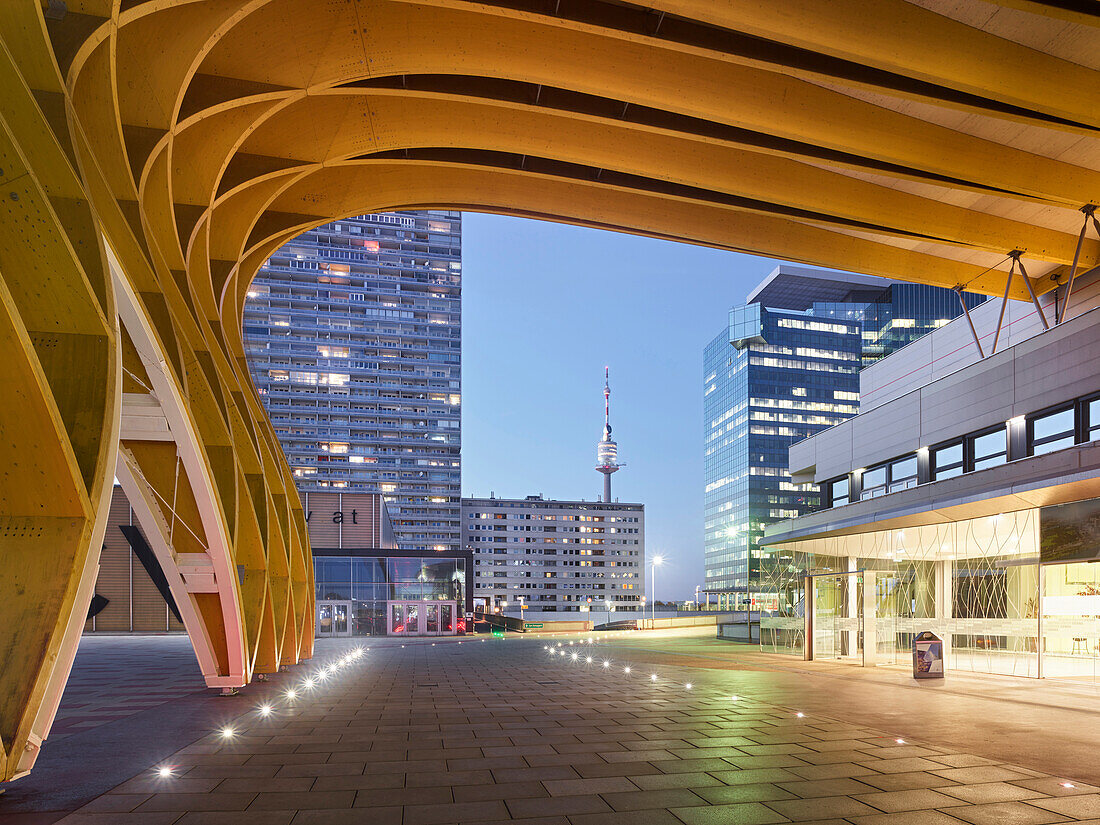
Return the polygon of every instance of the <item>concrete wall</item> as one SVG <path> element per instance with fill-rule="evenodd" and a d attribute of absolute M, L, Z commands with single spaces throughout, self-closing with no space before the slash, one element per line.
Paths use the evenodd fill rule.
<path fill-rule="evenodd" d="M 823 481 L 962 435 L 1096 391 L 1100 391 L 1100 306 L 1077 316 L 1044 333 L 1025 338 L 1015 346 L 950 373 L 922 387 L 882 403 L 852 419 L 790 447 L 790 470 L 796 481 Z"/>

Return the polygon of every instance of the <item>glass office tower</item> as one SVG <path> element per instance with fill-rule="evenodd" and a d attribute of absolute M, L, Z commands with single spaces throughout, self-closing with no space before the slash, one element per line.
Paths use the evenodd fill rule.
<path fill-rule="evenodd" d="M 251 373 L 302 492 L 325 490 L 382 494 L 388 503 L 398 544 L 404 550 L 451 551 L 460 550 L 461 338 L 461 213 L 450 211 L 410 211 L 353 217 L 326 224 L 296 238 L 273 254 L 252 283 L 244 311 L 244 337 Z"/>
<path fill-rule="evenodd" d="M 859 413 L 859 369 L 946 323 L 962 312 L 957 295 L 948 289 L 890 282 L 883 279 L 782 265 L 750 294 L 746 305 L 730 310 L 730 326 L 709 343 L 704 352 L 705 589 L 724 608 L 739 609 L 755 598 L 757 605 L 770 596 L 759 591 L 759 540 L 766 525 L 821 508 L 819 490 L 812 484 L 794 484 L 788 471 L 788 446 Z M 982 303 L 986 297 L 963 293 L 969 307 Z"/>

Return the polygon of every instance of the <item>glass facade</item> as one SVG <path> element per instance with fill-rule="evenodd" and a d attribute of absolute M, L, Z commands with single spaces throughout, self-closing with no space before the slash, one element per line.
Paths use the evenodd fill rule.
<path fill-rule="evenodd" d="M 918 284 L 897 283 L 880 290 L 855 289 L 841 302 L 813 302 L 810 312 L 817 317 L 856 320 L 862 324 L 863 347 L 862 364 L 866 366 L 894 352 L 954 319 L 962 313 L 958 296 L 952 290 Z M 972 309 L 987 300 L 988 296 L 969 293 L 962 293 L 968 308 Z"/>
<path fill-rule="evenodd" d="M 766 296 L 781 300 L 787 308 L 777 309 L 754 303 L 730 309 L 729 326 L 706 347 L 704 357 L 705 589 L 718 594 L 719 607 L 740 608 L 751 598 L 770 600 L 775 596 L 759 589 L 758 541 L 766 525 L 804 514 L 827 504 L 816 485 L 794 483 L 788 472 L 788 448 L 792 444 L 859 413 L 859 370 L 962 314 L 957 294 L 950 290 L 915 284 L 868 285 L 855 281 L 849 290 L 842 274 L 821 272 L 819 284 L 812 269 L 780 270 L 769 279 Z M 917 484 L 915 466 L 882 467 L 881 492 Z M 846 503 L 850 495 L 846 482 L 823 491 L 834 502 Z M 982 303 L 987 297 L 963 292 L 968 308 Z"/>
<path fill-rule="evenodd" d="M 350 603 L 350 635 L 387 635 L 387 606 L 390 602 L 415 603 L 450 602 L 456 605 L 456 617 L 463 617 L 466 607 L 466 559 L 432 556 L 384 556 L 374 557 L 335 555 L 314 555 L 314 562 L 317 602 Z"/>
<path fill-rule="evenodd" d="M 704 352 L 705 588 L 709 591 L 755 592 L 759 574 L 757 544 L 765 525 L 817 509 L 820 494 L 813 484 L 795 484 L 787 471 L 789 445 L 858 413 L 861 326 L 857 320 L 819 320 L 804 312 L 765 309 L 756 304 L 731 310 L 731 326 L 709 344 Z M 730 607 L 740 607 L 745 599 L 737 599 Z"/>
<path fill-rule="evenodd" d="M 251 373 L 301 491 L 332 490 L 383 494 L 389 506 L 397 539 L 403 550 L 452 551 L 460 548 L 461 342 L 461 214 L 453 211 L 411 211 L 353 217 L 323 225 L 298 237 L 273 254 L 252 282 L 244 310 L 244 338 Z"/>
<path fill-rule="evenodd" d="M 928 630 L 943 639 L 948 670 L 1098 682 L 1100 678 L 1100 569 L 1094 537 L 1100 511 L 1100 499 L 1078 505 L 1031 509 L 949 523 L 785 543 L 768 547 L 762 562 L 762 587 L 776 597 L 761 619 L 761 648 L 767 652 L 805 655 L 807 612 L 812 612 L 813 658 L 862 661 L 872 638 L 874 664 L 910 667 L 913 635 Z M 1089 535 L 1087 561 L 1075 560 L 1075 536 Z M 807 599 L 806 576 L 813 576 L 812 598 Z"/>

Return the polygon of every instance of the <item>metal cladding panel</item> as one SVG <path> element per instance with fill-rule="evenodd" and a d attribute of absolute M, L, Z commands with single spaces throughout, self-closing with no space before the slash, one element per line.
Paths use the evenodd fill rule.
<path fill-rule="evenodd" d="M 893 354 L 877 361 L 860 372 L 860 410 L 866 412 L 880 404 L 906 393 L 932 380 L 933 345 L 932 340 L 938 331 L 926 335 Z"/>
<path fill-rule="evenodd" d="M 878 463 L 908 452 L 1004 423 L 1009 419 L 1038 411 L 1100 389 L 1100 308 L 1087 311 L 1040 335 L 1034 335 L 1012 347 L 944 377 L 906 395 L 877 406 L 792 447 L 790 457 L 792 472 L 815 466 L 814 480 L 820 481 Z"/>
<path fill-rule="evenodd" d="M 908 392 L 950 375 L 980 361 L 966 317 L 961 316 L 932 333 L 868 367 L 861 374 L 861 409 L 867 411 L 895 399 Z M 998 353 L 1025 342 L 1043 332 L 1042 322 L 1029 301 L 1009 300 L 997 346 Z M 1067 320 L 1100 306 L 1100 267 L 1079 274 L 1075 280 Z M 985 353 L 990 354 L 1003 301 L 996 299 L 971 309 L 971 317 Z M 1050 292 L 1039 298 L 1047 322 L 1053 324 L 1055 292 Z M 1059 301 L 1065 289 L 1057 290 Z"/>
<path fill-rule="evenodd" d="M 863 467 L 915 450 L 919 445 L 920 420 L 922 406 L 919 396 L 912 394 L 904 399 L 907 403 L 900 403 L 877 409 L 856 417 L 853 421 L 851 438 L 853 458 L 856 464 L 847 469 Z"/>
<path fill-rule="evenodd" d="M 1096 312 L 1070 320 L 1058 329 L 1022 344 L 1016 348 L 1014 362 L 1016 392 L 1014 410 L 1015 415 L 1030 413 L 1100 389 L 1100 326 L 1092 316 Z M 1056 342 L 1048 340 L 1056 336 Z"/>
<path fill-rule="evenodd" d="M 109 603 L 95 616 L 95 631 L 131 631 L 130 596 L 131 552 L 128 542 L 118 527 L 131 524 L 130 506 L 120 487 L 114 487 L 109 517 L 100 558 L 100 565 L 95 588 L 96 593 L 108 599 Z"/>
<path fill-rule="evenodd" d="M 938 381 L 920 391 L 922 417 L 919 429 L 914 429 L 914 436 L 923 442 L 914 446 L 931 446 L 938 442 L 970 432 L 1004 423 L 1013 416 L 1014 372 L 1012 353 L 1008 352 L 982 362 L 968 369 Z M 905 406 L 903 398 L 878 409 L 894 409 Z"/>

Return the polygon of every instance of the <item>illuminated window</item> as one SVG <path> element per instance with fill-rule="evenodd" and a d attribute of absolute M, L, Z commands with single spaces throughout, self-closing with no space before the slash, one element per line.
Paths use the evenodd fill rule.
<path fill-rule="evenodd" d="M 970 437 L 969 441 L 972 455 L 970 470 L 980 470 L 1006 463 L 1007 457 L 1007 429 L 1003 426 L 996 429 Z"/>
<path fill-rule="evenodd" d="M 879 466 L 869 469 L 862 474 L 861 489 L 861 499 L 865 500 L 885 494 L 887 485 L 887 468 L 884 464 Z"/>
<path fill-rule="evenodd" d="M 931 480 L 941 480 L 954 477 L 962 474 L 964 466 L 964 450 L 961 441 L 951 444 L 938 447 L 931 451 Z"/>
<path fill-rule="evenodd" d="M 1073 406 L 1027 418 L 1028 455 L 1040 455 L 1068 447 L 1075 443 L 1075 419 Z"/>
<path fill-rule="evenodd" d="M 850 492 L 849 479 L 845 477 L 828 483 L 828 491 L 830 506 L 835 507 L 844 505 L 849 503 L 850 499 Z"/>
<path fill-rule="evenodd" d="M 1085 402 L 1085 410 L 1087 418 L 1086 424 L 1087 436 L 1086 440 L 1091 441 L 1100 439 L 1100 398 L 1095 398 Z"/>

